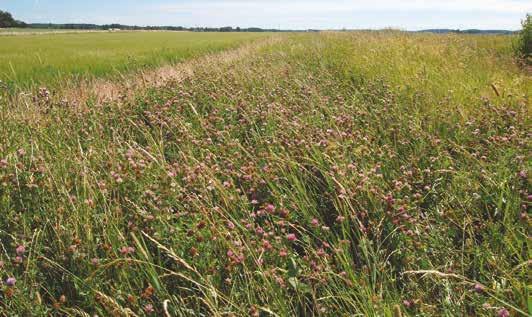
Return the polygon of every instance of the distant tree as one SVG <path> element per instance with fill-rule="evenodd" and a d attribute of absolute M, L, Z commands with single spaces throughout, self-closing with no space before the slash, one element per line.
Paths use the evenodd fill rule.
<path fill-rule="evenodd" d="M 24 27 L 28 26 L 24 22 L 15 20 L 11 14 L 11 13 L 4 11 L 0 10 L 0 28 L 19 27 Z"/>
<path fill-rule="evenodd" d="M 527 14 L 526 18 L 522 22 L 522 29 L 519 34 L 517 46 L 517 51 L 520 57 L 524 59 L 528 64 L 532 64 L 532 15 Z"/>

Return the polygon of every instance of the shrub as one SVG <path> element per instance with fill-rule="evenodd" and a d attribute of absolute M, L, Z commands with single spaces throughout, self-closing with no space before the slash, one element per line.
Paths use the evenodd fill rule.
<path fill-rule="evenodd" d="M 522 22 L 523 29 L 520 33 L 518 41 L 517 50 L 520 57 L 524 59 L 528 64 L 532 63 L 532 16 L 528 13 L 526 17 Z"/>

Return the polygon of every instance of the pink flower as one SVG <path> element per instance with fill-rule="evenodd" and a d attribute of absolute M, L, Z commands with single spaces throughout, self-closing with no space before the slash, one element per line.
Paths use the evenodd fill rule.
<path fill-rule="evenodd" d="M 482 293 L 484 290 L 484 286 L 478 283 L 476 283 L 473 288 L 475 292 L 480 293 Z"/>
<path fill-rule="evenodd" d="M 266 212 L 270 213 L 270 214 L 274 212 L 276 208 L 275 207 L 273 204 L 267 204 L 265 208 Z"/>
<path fill-rule="evenodd" d="M 404 300 L 403 303 L 406 308 L 410 308 L 413 307 L 414 303 L 412 300 Z"/>
<path fill-rule="evenodd" d="M 123 255 L 127 255 L 135 252 L 135 248 L 131 247 L 129 247 L 125 246 L 121 248 L 120 253 Z"/>
<path fill-rule="evenodd" d="M 13 277 L 9 277 L 8 279 L 7 277 L 6 284 L 7 286 L 11 287 L 15 286 L 16 282 L 16 279 Z"/>
<path fill-rule="evenodd" d="M 144 311 L 148 314 L 150 314 L 154 312 L 154 308 L 152 304 L 148 304 L 144 306 Z"/>
<path fill-rule="evenodd" d="M 24 254 L 26 250 L 24 245 L 19 245 L 16 249 L 16 251 L 15 249 L 17 255 L 21 256 L 24 255 Z"/>
<path fill-rule="evenodd" d="M 505 308 L 503 308 L 499 310 L 497 314 L 498 317 L 509 317 L 510 315 L 509 311 Z"/>
<path fill-rule="evenodd" d="M 297 240 L 297 238 L 295 234 L 291 233 L 289 235 L 288 233 L 286 237 L 288 241 L 292 241 L 292 242 Z"/>
<path fill-rule="evenodd" d="M 319 222 L 318 219 L 315 218 L 311 220 L 311 225 L 315 227 L 319 226 Z"/>

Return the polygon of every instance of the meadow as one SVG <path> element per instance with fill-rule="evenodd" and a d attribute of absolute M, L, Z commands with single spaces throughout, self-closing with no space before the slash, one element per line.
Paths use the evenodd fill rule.
<path fill-rule="evenodd" d="M 197 55 L 174 66 L 184 74 L 162 85 L 133 90 L 125 88 L 119 99 L 64 100 L 65 91 L 40 89 L 15 98 L 5 91 L 0 101 L 0 246 L 0 315 L 19 316 L 414 316 L 531 316 L 530 286 L 529 209 L 531 204 L 530 115 L 531 75 L 516 62 L 512 50 L 513 37 L 415 34 L 383 30 L 379 32 L 332 32 L 271 35 L 216 54 Z M 69 59 L 54 58 L 62 69 L 76 71 L 77 54 L 90 54 L 73 49 L 87 37 L 101 47 L 114 47 L 113 35 L 133 46 L 108 55 L 123 61 L 124 55 L 138 53 L 147 63 L 161 51 L 145 51 L 130 34 L 53 35 L 54 41 L 72 40 Z M 190 38 L 174 44 L 211 47 L 210 40 L 228 41 L 256 35 L 209 35 L 142 34 L 145 43 L 170 36 Z M 113 64 L 104 59 L 91 66 L 85 58 L 82 65 L 98 75 Z M 34 37 L 42 43 L 28 42 L 35 50 L 50 46 L 45 37 Z M 22 69 L 36 67 L 23 64 L 34 56 L 19 57 Z M 204 36 L 205 42 L 194 42 L 190 36 Z M 30 71 L 22 78 L 31 83 Z M 168 60 L 173 58 L 171 51 L 164 51 Z"/>
<path fill-rule="evenodd" d="M 119 80 L 122 75 L 141 69 L 175 63 L 201 55 L 235 47 L 246 41 L 268 36 L 264 33 L 203 33 L 181 32 L 86 32 L 62 33 L 56 34 L 40 34 L 9 36 L 0 36 L 0 80 L 12 90 L 25 89 L 41 86 L 52 88 L 63 86 L 65 82 L 73 82 L 86 81 L 94 78 L 107 77 Z"/>

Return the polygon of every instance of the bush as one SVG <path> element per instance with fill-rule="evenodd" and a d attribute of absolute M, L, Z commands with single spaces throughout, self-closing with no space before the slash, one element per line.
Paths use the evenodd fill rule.
<path fill-rule="evenodd" d="M 532 63 L 532 16 L 528 13 L 526 17 L 522 22 L 523 29 L 520 33 L 518 43 L 517 50 L 519 55 L 528 63 Z"/>

